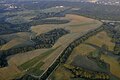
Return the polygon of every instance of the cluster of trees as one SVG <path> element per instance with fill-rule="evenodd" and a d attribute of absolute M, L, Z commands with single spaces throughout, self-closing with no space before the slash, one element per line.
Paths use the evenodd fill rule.
<path fill-rule="evenodd" d="M 6 43 L 6 41 L 1 38 L 0 39 L 0 46 Z"/>
<path fill-rule="evenodd" d="M 55 29 L 50 31 L 46 33 L 41 34 L 32 39 L 32 40 L 35 44 L 34 45 L 30 45 L 16 48 L 12 48 L 8 50 L 2 51 L 1 51 L 0 55 L 1 53 L 0 58 L 0 67 L 5 67 L 6 65 L 5 64 L 7 63 L 6 60 L 7 62 L 6 58 L 11 55 L 17 54 L 18 53 L 22 53 L 30 51 L 37 49 L 44 48 L 51 48 L 60 37 L 64 35 L 69 33 L 70 32 L 61 28 L 57 28 L 59 29 Z"/>
<path fill-rule="evenodd" d="M 9 34 L 19 32 L 29 31 L 29 29 L 31 25 L 26 23 L 18 24 L 13 24 L 5 22 L 1 22 L 3 23 L 0 23 L 0 35 L 7 34 Z"/>
<path fill-rule="evenodd" d="M 33 40 L 36 44 L 37 46 L 38 44 L 46 46 L 47 45 L 54 45 L 57 40 L 64 35 L 69 33 L 69 31 L 65 30 L 62 28 L 57 28 L 59 29 L 55 29 L 51 31 L 50 31 L 47 33 L 41 34 L 32 39 L 32 42 Z"/>
<path fill-rule="evenodd" d="M 114 25 L 110 23 L 106 23 L 106 27 L 105 25 L 104 28 L 108 35 L 109 36 L 112 38 L 112 42 L 115 43 L 114 52 L 114 54 L 120 55 L 120 26 L 119 28 L 120 24 L 115 23 Z"/>
<path fill-rule="evenodd" d="M 117 59 L 119 60 L 117 60 L 120 65 L 120 58 Z"/>
<path fill-rule="evenodd" d="M 109 74 L 102 72 L 98 72 L 86 70 L 82 68 L 78 67 L 77 67 L 70 65 L 65 64 L 64 67 L 71 71 L 73 75 L 71 76 L 74 78 L 84 78 L 90 80 L 109 80 L 110 78 Z"/>
<path fill-rule="evenodd" d="M 8 65 L 6 57 L 6 54 L 3 54 L 3 51 L 0 51 L 0 68 Z"/>

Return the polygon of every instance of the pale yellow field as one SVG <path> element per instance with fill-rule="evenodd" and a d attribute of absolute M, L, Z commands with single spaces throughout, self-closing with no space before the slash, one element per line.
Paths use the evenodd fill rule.
<path fill-rule="evenodd" d="M 67 71 L 61 64 L 59 68 L 58 66 L 58 68 L 55 72 L 54 71 L 52 75 L 54 75 L 53 78 L 54 76 L 54 80 L 70 80 L 71 75 L 72 76 L 71 72 Z"/>
<path fill-rule="evenodd" d="M 101 32 L 95 36 L 92 37 L 85 42 L 89 43 L 94 44 L 100 47 L 104 44 L 108 46 L 108 49 L 112 51 L 115 45 L 115 44 L 111 42 L 111 38 L 107 36 L 106 32 L 102 31 L 104 32 Z"/>
<path fill-rule="evenodd" d="M 7 50 L 11 48 L 21 44 L 22 45 L 27 44 L 27 40 L 28 41 L 32 43 L 30 40 L 30 37 L 35 36 L 35 33 L 23 32 L 17 32 L 19 33 L 15 33 L 8 35 L 2 35 L 1 37 L 7 41 L 9 41 L 1 47 L 0 50 Z"/>
<path fill-rule="evenodd" d="M 27 61 L 41 54 L 42 53 L 43 53 L 48 50 L 50 49 L 38 49 L 33 51 L 22 53 L 23 54 L 18 54 L 11 56 L 8 62 L 10 63 L 8 64 L 14 64 L 18 66 Z"/>
<path fill-rule="evenodd" d="M 7 50 L 11 48 L 20 44 L 24 43 L 26 40 L 21 38 L 14 38 L 14 39 L 10 41 L 6 44 L 3 45 L 1 49 L 2 50 Z"/>
<path fill-rule="evenodd" d="M 17 67 L 16 65 L 12 64 L 8 65 L 10 66 L 4 68 L 0 68 L 0 80 L 12 80 L 17 74 L 21 74 L 21 72 Z"/>
<path fill-rule="evenodd" d="M 34 33 L 24 32 L 20 32 L 16 33 L 4 35 L 1 35 L 0 37 L 6 40 L 7 41 L 9 41 L 15 38 L 19 38 L 28 39 L 26 40 L 30 39 L 30 36 L 34 36 L 35 34 Z"/>
<path fill-rule="evenodd" d="M 110 65 L 110 70 L 112 74 L 120 78 L 120 65 L 117 60 L 112 57 L 106 55 L 102 55 L 101 58 L 102 59 L 107 63 L 111 64 Z"/>

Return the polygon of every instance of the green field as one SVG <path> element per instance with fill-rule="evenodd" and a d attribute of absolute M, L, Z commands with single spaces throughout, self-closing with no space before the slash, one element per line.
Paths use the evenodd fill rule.
<path fill-rule="evenodd" d="M 40 60 L 44 59 L 46 57 L 51 54 L 53 54 L 51 53 L 57 49 L 56 47 L 55 49 L 51 49 L 44 53 L 43 53 L 40 55 L 26 62 L 19 66 L 20 69 L 24 70 L 28 69 L 33 66 L 37 63 L 41 61 Z"/>
<path fill-rule="evenodd" d="M 39 62 L 37 65 L 31 68 L 27 71 L 28 75 L 29 73 L 37 76 L 38 76 L 42 74 L 43 70 L 40 70 L 40 67 L 45 63 L 43 62 Z"/>

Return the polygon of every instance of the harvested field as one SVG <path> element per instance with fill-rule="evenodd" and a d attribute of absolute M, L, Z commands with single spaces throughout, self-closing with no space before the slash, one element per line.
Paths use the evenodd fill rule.
<path fill-rule="evenodd" d="M 7 50 L 18 46 L 18 47 L 26 45 L 32 45 L 33 43 L 34 42 L 30 41 L 20 38 L 14 38 L 14 39 L 5 44 L 1 47 L 1 50 Z"/>
<path fill-rule="evenodd" d="M 14 78 L 15 78 L 16 75 L 21 74 L 21 72 L 17 67 L 15 64 L 10 64 L 8 67 L 0 68 L 0 80 L 10 80 Z"/>
<path fill-rule="evenodd" d="M 53 49 L 51 49 L 43 53 L 36 57 L 31 59 L 28 61 L 24 63 L 19 66 L 22 70 L 26 70 L 28 68 L 33 66 L 41 60 L 45 58 L 56 50 L 57 48 Z"/>
<path fill-rule="evenodd" d="M 20 32 L 11 34 L 1 35 L 0 38 L 1 38 L 5 40 L 5 41 L 9 41 L 14 39 L 15 38 L 20 38 L 28 40 L 30 39 L 30 36 L 35 36 L 35 34 L 34 33 L 26 32 Z"/>
<path fill-rule="evenodd" d="M 104 32 L 101 32 L 95 36 L 92 37 L 86 41 L 86 43 L 90 43 L 100 47 L 104 44 L 108 46 L 108 49 L 112 51 L 115 45 L 115 44 L 111 42 L 111 38 L 107 36 L 109 35 L 105 34 L 107 33 L 103 31 Z"/>
<path fill-rule="evenodd" d="M 0 50 L 7 50 L 11 48 L 23 46 L 28 45 L 32 45 L 33 43 L 34 42 L 30 41 L 30 37 L 34 37 L 35 35 L 35 33 L 25 32 L 20 32 L 16 33 L 4 35 L 1 35 L 0 38 L 4 39 L 4 40 L 8 42 L 2 46 Z"/>
<path fill-rule="evenodd" d="M 120 78 L 120 65 L 118 61 L 114 58 L 110 56 L 106 55 L 102 55 L 101 58 L 102 59 L 107 63 L 110 64 L 110 70 L 112 74 Z"/>

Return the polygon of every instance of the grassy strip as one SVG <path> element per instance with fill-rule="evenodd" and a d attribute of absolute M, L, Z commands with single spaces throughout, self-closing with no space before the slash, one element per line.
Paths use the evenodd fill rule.
<path fill-rule="evenodd" d="M 75 25 L 70 25 L 70 27 L 76 27 L 89 25 L 96 24 L 96 22 L 92 23 L 83 23 Z"/>
<path fill-rule="evenodd" d="M 45 52 L 34 58 L 26 62 L 19 66 L 19 67 L 21 70 L 25 70 L 31 67 L 41 60 L 49 55 L 58 48 L 58 47 L 54 49 L 51 49 Z"/>
<path fill-rule="evenodd" d="M 40 70 L 40 67 L 45 63 L 43 62 L 39 62 L 37 65 L 27 71 L 28 74 L 30 74 L 38 76 L 42 74 L 43 70 Z"/>

